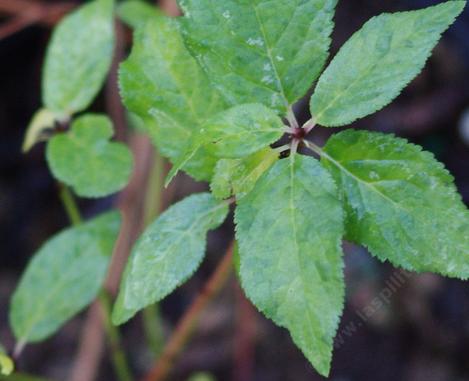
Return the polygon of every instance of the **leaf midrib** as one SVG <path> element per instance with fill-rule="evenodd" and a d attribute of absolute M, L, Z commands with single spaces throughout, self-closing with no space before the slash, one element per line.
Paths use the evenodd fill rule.
<path fill-rule="evenodd" d="M 304 278 L 303 267 L 301 264 L 300 252 L 298 242 L 297 232 L 297 228 L 295 216 L 295 212 L 296 208 L 293 202 L 294 198 L 294 185 L 295 173 L 294 169 L 295 159 L 296 154 L 292 154 L 290 158 L 289 164 L 290 170 L 290 190 L 289 209 L 291 222 L 293 233 L 292 235 L 295 248 L 294 251 L 297 263 L 304 295 L 303 300 L 307 300 L 308 293 L 306 289 L 306 279 Z M 308 322 L 308 331 L 314 326 L 311 318 L 309 309 L 308 308 L 306 314 Z"/>
<path fill-rule="evenodd" d="M 288 109 L 290 105 L 286 96 L 282 81 L 281 81 L 279 73 L 272 55 L 272 49 L 269 44 L 263 23 L 261 21 L 259 13 L 256 5 L 254 1 L 249 4 L 251 4 L 254 11 L 257 22 L 258 22 L 260 31 L 265 42 L 265 50 L 267 54 L 269 60 L 272 66 L 274 74 L 278 83 L 279 90 L 284 102 L 285 107 Z"/>

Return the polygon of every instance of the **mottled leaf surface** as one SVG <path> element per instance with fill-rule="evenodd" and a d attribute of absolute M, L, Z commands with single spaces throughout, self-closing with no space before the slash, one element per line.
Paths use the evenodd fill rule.
<path fill-rule="evenodd" d="M 329 371 L 334 338 L 343 306 L 344 288 L 341 242 L 343 231 L 343 215 L 335 184 L 326 170 L 312 157 L 295 155 L 291 158 L 278 161 L 257 183 L 252 191 L 239 202 L 235 215 L 237 240 L 239 244 L 241 281 L 246 294 L 257 307 L 277 324 L 288 329 L 294 341 L 319 373 L 326 376 Z"/>
<path fill-rule="evenodd" d="M 225 109 L 225 104 L 218 92 L 212 87 L 203 71 L 186 49 L 174 20 L 164 17 L 154 17 L 135 33 L 133 49 L 131 55 L 121 66 L 119 79 L 122 97 L 126 107 L 144 120 L 148 132 L 161 153 L 173 162 L 180 161 L 194 135 L 199 132 L 207 118 Z M 217 160 L 201 149 L 183 169 L 198 180 L 210 180 Z"/>
<path fill-rule="evenodd" d="M 373 113 L 390 103 L 401 91 L 421 70 L 441 35 L 461 12 L 465 5 L 466 1 L 450 1 L 421 10 L 382 15 L 372 18 L 346 42 L 321 76 L 311 100 L 311 111 L 315 121 L 320 125 L 333 127 L 347 124 Z"/>
<path fill-rule="evenodd" d="M 243 197 L 252 190 L 258 179 L 278 160 L 279 156 L 278 152 L 269 148 L 265 148 L 253 154 L 241 159 L 222 159 L 217 163 L 210 187 L 213 194 L 216 198 L 223 199 L 230 197 L 233 193 L 239 199 Z"/>
<path fill-rule="evenodd" d="M 35 342 L 43 340 L 57 331 L 64 323 L 89 304 L 96 296 L 105 278 L 113 248 L 120 227 L 120 216 L 116 211 L 99 216 L 87 223 L 62 231 L 45 243 L 33 257 L 21 279 L 19 284 L 13 296 L 10 308 L 10 323 L 16 338 L 22 342 Z"/>
<path fill-rule="evenodd" d="M 180 20 L 185 40 L 189 48 L 227 99 L 231 104 L 254 103 L 259 102 L 284 114 L 290 105 L 303 96 L 317 77 L 327 58 L 333 24 L 332 20 L 337 0 L 292 0 L 288 1 L 276 0 L 179 0 L 185 16 Z"/>
<path fill-rule="evenodd" d="M 422 151 L 421 147 L 409 143 L 405 140 L 382 134 L 362 131 L 347 130 L 334 136 L 328 141 L 321 161 L 333 175 L 341 191 L 347 214 L 346 223 L 347 237 L 354 242 L 365 245 L 373 254 L 382 260 L 388 260 L 395 265 L 414 271 L 430 271 L 465 279 L 469 277 L 469 214 L 454 186 L 452 177 L 442 164 L 435 160 L 431 153 Z"/>
<path fill-rule="evenodd" d="M 113 20 L 113 0 L 95 0 L 81 7 L 64 18 L 55 29 L 47 51 L 43 75 L 43 101 L 46 107 L 59 115 L 66 116 L 86 109 L 91 103 L 102 86 L 112 61 L 114 41 Z"/>
<path fill-rule="evenodd" d="M 224 220 L 228 212 L 228 203 L 215 200 L 208 192 L 191 196 L 172 206 L 147 228 L 134 247 L 125 271 L 118 298 L 113 313 L 113 323 L 118 324 L 124 323 L 141 309 L 162 299 L 191 276 L 198 267 L 204 256 L 207 232 L 219 226 Z"/>
<path fill-rule="evenodd" d="M 131 173 L 133 160 L 130 150 L 123 144 L 109 141 L 113 134 L 112 124 L 108 116 L 87 114 L 73 122 L 70 132 L 55 135 L 49 142 L 47 148 L 47 159 L 51 170 L 55 177 L 66 184 L 72 186 L 77 195 L 84 197 L 102 197 L 120 191 L 127 183 Z"/>
<path fill-rule="evenodd" d="M 284 133 L 285 125 L 274 111 L 261 104 L 246 104 L 233 107 L 216 115 L 207 122 L 200 134 L 209 152 L 214 155 L 221 158 L 240 158 L 254 153 L 274 142 L 280 138 Z"/>

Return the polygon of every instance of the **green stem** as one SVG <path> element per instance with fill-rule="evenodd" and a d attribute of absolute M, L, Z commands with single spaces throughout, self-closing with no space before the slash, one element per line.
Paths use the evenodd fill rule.
<path fill-rule="evenodd" d="M 0 381 L 50 381 L 50 380 L 43 378 L 30 375 L 24 373 L 20 373 L 16 372 L 8 376 L 0 375 Z"/>
<path fill-rule="evenodd" d="M 145 308 L 142 313 L 143 327 L 149 348 L 153 356 L 158 356 L 161 352 L 164 345 L 164 339 L 163 326 L 158 302 Z"/>
<path fill-rule="evenodd" d="M 131 381 L 132 377 L 125 354 L 122 348 L 120 334 L 117 328 L 111 323 L 111 303 L 105 291 L 102 291 L 99 296 L 100 303 L 104 312 L 104 324 L 111 348 L 113 365 L 119 381 Z M 73 226 L 79 225 L 82 221 L 82 218 L 74 196 L 70 189 L 66 185 L 62 184 L 60 186 L 60 197 L 66 212 Z"/>
<path fill-rule="evenodd" d="M 82 221 L 81 215 L 75 199 L 72 193 L 68 187 L 64 184 L 60 184 L 60 191 L 59 195 L 66 212 L 70 221 L 72 225 L 79 225 Z"/>
<path fill-rule="evenodd" d="M 160 214 L 162 205 L 162 196 L 164 188 L 164 180 L 165 176 L 164 169 L 164 159 L 155 151 L 152 165 L 149 176 L 147 189 L 146 189 L 144 205 L 144 226 L 147 226 Z"/>
<path fill-rule="evenodd" d="M 112 359 L 119 381 L 131 381 L 133 380 L 131 372 L 129 368 L 125 354 L 123 350 L 121 338 L 119 330 L 112 324 L 111 317 L 111 301 L 107 292 L 103 290 L 99 296 L 99 300 L 104 313 L 104 325 L 109 341 L 111 347 Z"/>
<path fill-rule="evenodd" d="M 164 160 L 155 149 L 153 161 L 148 180 L 148 185 L 145 193 L 144 210 L 144 226 L 147 226 L 160 214 L 162 206 L 162 196 L 164 188 L 164 180 L 165 176 L 164 169 Z M 144 332 L 147 339 L 150 350 L 154 356 L 159 355 L 164 344 L 164 338 L 160 313 L 158 304 L 154 304 L 145 308 L 142 315 Z"/>

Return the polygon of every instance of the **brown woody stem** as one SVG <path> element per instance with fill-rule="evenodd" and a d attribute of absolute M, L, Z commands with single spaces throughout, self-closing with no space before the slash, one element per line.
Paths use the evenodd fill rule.
<path fill-rule="evenodd" d="M 206 307 L 220 291 L 227 281 L 232 270 L 233 247 L 235 243 L 231 243 L 226 253 L 212 275 L 179 322 L 173 334 L 164 348 L 161 356 L 155 363 L 153 367 L 144 378 L 143 381 L 163 381 L 168 375 L 172 369 L 175 362 L 190 338 L 197 324 L 199 319 Z"/>

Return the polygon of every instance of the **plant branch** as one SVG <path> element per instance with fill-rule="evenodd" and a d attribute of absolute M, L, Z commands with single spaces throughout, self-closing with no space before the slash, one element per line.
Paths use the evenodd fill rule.
<path fill-rule="evenodd" d="M 110 297 L 106 291 L 102 291 L 99 296 L 99 300 L 104 313 L 103 314 L 104 326 L 109 339 L 114 367 L 120 381 L 131 381 L 133 378 L 128 365 L 124 350 L 122 348 L 120 332 L 118 331 L 117 327 L 112 324 L 111 319 L 111 313 L 112 307 Z"/>
<path fill-rule="evenodd" d="M 135 165 L 131 180 L 125 189 L 119 194 L 116 204 L 122 215 L 122 224 L 110 265 L 104 288 L 111 295 L 115 295 L 118 289 L 120 278 L 130 252 L 130 248 L 140 232 L 142 225 L 142 202 L 152 151 L 151 144 L 148 138 L 139 134 L 128 134 L 125 113 L 118 94 L 117 81 L 117 72 L 118 64 L 123 60 L 126 47 L 122 25 L 116 22 L 116 46 L 112 66 L 105 90 L 106 100 L 106 108 L 114 123 L 118 140 L 127 141 L 132 151 Z M 90 381 L 95 380 L 104 346 L 103 321 L 100 306 L 95 302 L 89 310 L 83 329 L 75 362 L 68 379 L 72 381 Z"/>
<path fill-rule="evenodd" d="M 216 269 L 203 288 L 179 322 L 173 334 L 163 350 L 162 354 L 148 374 L 144 377 L 143 381 L 163 381 L 168 375 L 172 369 L 175 362 L 190 338 L 206 306 L 210 303 L 223 287 L 227 280 L 232 270 L 233 249 L 234 243 L 232 242 L 226 252 Z"/>
<path fill-rule="evenodd" d="M 236 310 L 235 319 L 234 354 L 234 364 L 232 374 L 232 381 L 248 381 L 253 379 L 253 374 L 255 354 L 256 328 L 256 312 L 253 306 L 247 299 L 239 283 L 235 282 L 234 286 L 235 290 L 235 312 Z"/>
<path fill-rule="evenodd" d="M 119 381 L 131 381 L 132 379 L 125 355 L 121 345 L 120 335 L 118 329 L 112 324 L 110 319 L 111 309 L 110 302 L 106 294 L 102 292 L 99 297 L 100 305 L 102 312 L 102 319 L 108 336 L 111 349 L 113 364 Z M 75 199 L 69 188 L 65 184 L 60 184 L 60 197 L 61 199 L 67 214 L 73 226 L 78 225 L 83 221 Z"/>
<path fill-rule="evenodd" d="M 143 219 L 145 228 L 152 223 L 155 218 L 159 215 L 164 208 L 163 201 L 164 181 L 166 173 L 164 159 L 155 148 L 153 152 L 153 158 L 148 181 L 147 188 L 145 193 L 144 210 L 144 214 Z M 143 327 L 150 351 L 155 356 L 159 355 L 162 349 L 164 342 L 163 329 L 163 325 L 158 304 L 152 304 L 144 309 L 142 312 Z"/>

